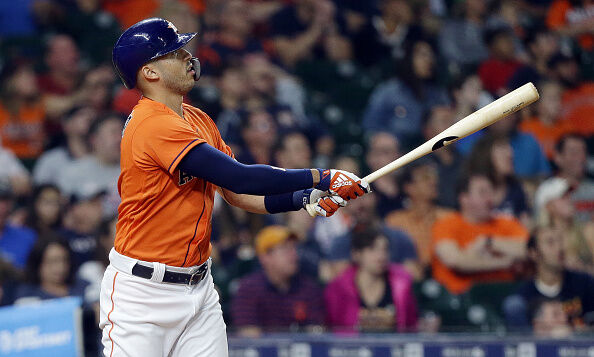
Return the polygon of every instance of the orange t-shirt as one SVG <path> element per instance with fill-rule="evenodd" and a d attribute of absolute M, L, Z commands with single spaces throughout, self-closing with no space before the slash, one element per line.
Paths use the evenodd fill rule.
<path fill-rule="evenodd" d="M 594 2 L 591 1 L 583 7 L 572 7 L 570 0 L 556 0 L 551 5 L 548 12 L 546 20 L 547 26 L 552 29 L 556 29 L 568 25 L 587 22 L 594 20 Z M 578 36 L 578 40 L 581 47 L 585 50 L 590 50 L 594 49 L 594 35 L 589 33 L 585 33 Z"/>
<path fill-rule="evenodd" d="M 191 266 L 201 264 L 208 259 L 212 248 L 210 242 L 212 208 L 216 188 L 214 184 L 181 172 L 177 166 L 188 151 L 197 145 L 205 142 L 232 157 L 231 149 L 224 143 L 214 122 L 203 111 L 183 103 L 184 119 L 163 104 L 143 97 L 134 108 L 125 125 L 121 145 L 121 172 L 118 182 L 118 188 L 122 201 L 118 209 L 119 215 L 115 243 L 115 251 L 127 256 L 146 261 L 155 261 L 174 266 Z"/>
<path fill-rule="evenodd" d="M 20 108 L 17 118 L 11 118 L 12 115 L 0 104 L 0 134 L 2 145 L 12 151 L 15 155 L 21 159 L 28 159 L 37 158 L 43 150 L 45 134 L 43 124 L 45 116 L 45 111 L 41 102 L 33 105 Z"/>
<path fill-rule="evenodd" d="M 594 134 L 594 120 L 592 120 L 592 115 L 594 112 L 594 82 L 587 82 L 574 89 L 565 90 L 562 96 L 562 119 L 570 122 L 578 133 L 589 136 Z"/>
<path fill-rule="evenodd" d="M 536 116 L 522 122 L 519 127 L 521 131 L 532 134 L 540 144 L 548 159 L 552 160 L 555 146 L 558 140 L 564 135 L 574 131 L 574 128 L 571 122 L 567 120 L 559 120 L 552 126 L 545 126 Z"/>
<path fill-rule="evenodd" d="M 436 245 L 440 242 L 445 241 L 453 241 L 462 249 L 464 249 L 473 242 L 475 238 L 481 235 L 487 235 L 514 240 L 526 241 L 528 237 L 528 232 L 517 220 L 508 216 L 498 216 L 485 223 L 477 224 L 473 224 L 466 221 L 461 214 L 457 212 L 447 216 L 437 221 L 433 227 L 432 234 L 432 269 L 433 277 L 448 289 L 451 293 L 458 294 L 466 292 L 474 282 L 485 281 L 506 281 L 513 280 L 514 277 L 511 271 L 504 270 L 476 273 L 469 273 L 465 274 L 454 271 L 441 262 L 437 256 L 435 250 Z"/>

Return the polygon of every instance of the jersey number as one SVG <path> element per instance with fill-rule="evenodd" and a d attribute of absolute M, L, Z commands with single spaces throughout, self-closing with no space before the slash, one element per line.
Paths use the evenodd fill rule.
<path fill-rule="evenodd" d="M 180 170 L 179 173 L 179 186 L 185 185 L 186 184 L 195 178 L 195 177 Z"/>

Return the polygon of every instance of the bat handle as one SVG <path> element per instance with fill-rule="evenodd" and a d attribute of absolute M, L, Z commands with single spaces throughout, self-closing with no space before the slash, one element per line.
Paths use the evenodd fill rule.
<path fill-rule="evenodd" d="M 311 203 L 309 205 L 308 203 L 305 207 L 306 210 L 311 217 L 314 217 L 320 215 L 315 209 L 315 204 Z"/>

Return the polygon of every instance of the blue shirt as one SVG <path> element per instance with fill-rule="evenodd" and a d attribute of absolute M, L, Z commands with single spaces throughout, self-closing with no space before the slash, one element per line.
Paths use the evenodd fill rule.
<path fill-rule="evenodd" d="M 30 251 L 37 238 L 37 236 L 35 232 L 29 228 L 12 226 L 7 224 L 1 232 L 0 237 L 0 257 L 14 266 L 22 269 L 25 265 Z"/>

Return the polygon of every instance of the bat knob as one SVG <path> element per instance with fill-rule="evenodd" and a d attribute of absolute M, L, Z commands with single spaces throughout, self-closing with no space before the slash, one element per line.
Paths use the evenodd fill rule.
<path fill-rule="evenodd" d="M 311 217 L 314 217 L 319 215 L 315 209 L 315 204 L 307 204 L 305 207 L 306 210 Z"/>

